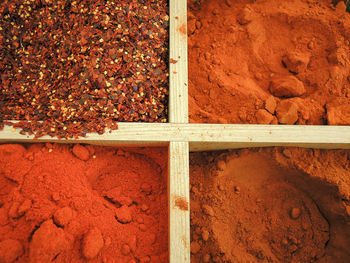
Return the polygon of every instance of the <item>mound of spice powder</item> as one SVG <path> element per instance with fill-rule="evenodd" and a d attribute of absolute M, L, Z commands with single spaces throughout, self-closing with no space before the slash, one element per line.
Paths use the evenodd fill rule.
<path fill-rule="evenodd" d="M 100 0 L 92 0 L 72 1 L 68 0 L 54 1 L 42 0 L 20 1 L 4 0 L 0 5 L 0 128 L 7 124 L 22 128 L 21 134 L 34 134 L 39 137 L 47 134 L 61 138 L 83 136 L 89 132 L 103 133 L 107 129 L 117 129 L 116 121 L 139 122 L 167 122 L 168 68 L 168 31 L 169 21 L 167 1 L 139 0 L 126 1 Z M 20 120 L 14 125 L 7 120 Z"/>
<path fill-rule="evenodd" d="M 220 1 L 214 0 L 188 0 L 189 6 L 188 14 L 189 80 L 189 122 L 210 123 L 222 123 L 302 125 L 350 125 L 350 14 L 346 12 L 344 1 L 333 0 L 297 0 L 293 1 L 265 0 L 256 1 L 248 0 L 235 1 L 231 0 Z"/>
<path fill-rule="evenodd" d="M 108 147 L 97 147 L 78 145 L 36 144 L 25 146 L 14 144 L 0 145 L 0 262 L 34 262 L 38 263 L 57 262 L 88 262 L 121 263 L 151 262 L 162 263 L 168 262 L 168 243 L 167 148 L 136 148 L 120 149 Z"/>
<path fill-rule="evenodd" d="M 190 155 L 191 189 L 191 263 L 213 262 L 217 263 L 236 262 L 350 262 L 349 246 L 350 242 L 350 231 L 349 227 L 350 217 L 350 150 L 329 150 L 294 148 L 278 148 L 256 148 L 216 152 L 208 152 L 194 153 Z"/>

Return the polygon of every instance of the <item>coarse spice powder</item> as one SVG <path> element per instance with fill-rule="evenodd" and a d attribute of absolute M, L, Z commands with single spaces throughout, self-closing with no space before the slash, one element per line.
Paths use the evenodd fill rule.
<path fill-rule="evenodd" d="M 117 129 L 116 121 L 139 122 L 167 122 L 168 82 L 168 30 L 169 24 L 168 1 L 164 0 L 159 1 L 147 0 L 117 1 L 109 0 L 54 1 L 42 0 L 28 1 L 18 0 L 14 1 L 4 0 L 0 5 L 0 130 L 6 124 L 22 128 L 21 134 L 34 134 L 38 137 L 48 135 L 68 138 L 82 136 L 89 132 L 103 133 L 107 129 Z M 15 125 L 6 120 L 20 120 Z"/>
<path fill-rule="evenodd" d="M 297 0 L 293 1 L 265 0 L 256 1 L 248 0 L 226 1 L 208 0 L 197 1 L 188 0 L 189 8 L 188 12 L 189 88 L 189 122 L 204 123 L 219 123 L 309 125 L 350 125 L 350 14 L 345 11 L 346 7 L 344 1 L 321 0 Z"/>
<path fill-rule="evenodd" d="M 190 207 L 191 219 L 191 262 L 197 263 L 210 262 L 220 263 L 237 262 L 350 262 L 349 248 L 350 244 L 350 150 L 328 150 L 278 147 L 276 148 L 256 148 L 215 152 L 192 153 L 190 157 L 191 193 Z"/>

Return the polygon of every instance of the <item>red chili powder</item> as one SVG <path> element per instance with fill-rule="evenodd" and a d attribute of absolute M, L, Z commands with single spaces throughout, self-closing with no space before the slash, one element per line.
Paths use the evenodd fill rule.
<path fill-rule="evenodd" d="M 350 14 L 346 12 L 344 1 L 333 1 L 338 3 L 335 7 L 331 0 L 299 0 L 291 1 L 269 0 L 252 1 L 250 0 L 226 1 L 209 0 L 197 1 L 189 0 L 188 23 L 189 67 L 189 109 L 191 122 L 226 123 L 291 124 L 311 124 L 350 125 L 350 59 Z"/>
<path fill-rule="evenodd" d="M 235 150 L 228 152 L 193 153 L 190 157 L 191 189 L 191 262 L 346 262 L 350 262 L 349 248 L 350 244 L 350 160 L 350 150 L 318 150 L 295 148 L 258 148 L 246 150 Z"/>
<path fill-rule="evenodd" d="M 131 262 L 168 262 L 168 209 L 167 186 L 167 148 L 128 149 L 75 145 L 47 144 L 27 145 L 7 144 L 0 146 L 0 262 L 87 262 Z"/>

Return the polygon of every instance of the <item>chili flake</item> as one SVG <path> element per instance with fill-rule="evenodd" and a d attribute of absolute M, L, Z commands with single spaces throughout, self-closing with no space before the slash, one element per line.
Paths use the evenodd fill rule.
<path fill-rule="evenodd" d="M 130 0 L 126 1 L 114 0 L 2 0 L 0 7 L 0 130 L 5 124 L 21 128 L 21 134 L 33 134 L 37 137 L 47 135 L 68 138 L 83 136 L 91 132 L 103 133 L 107 129 L 117 129 L 117 122 L 123 121 L 132 122 L 167 122 L 168 82 L 168 33 L 169 21 L 167 0 Z M 16 124 L 4 120 L 20 120 Z"/>
<path fill-rule="evenodd" d="M 179 61 L 177 60 L 170 58 L 169 63 L 175 64 Z"/>

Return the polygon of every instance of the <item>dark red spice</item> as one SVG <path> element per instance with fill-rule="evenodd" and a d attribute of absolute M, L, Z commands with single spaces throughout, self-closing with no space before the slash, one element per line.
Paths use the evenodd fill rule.
<path fill-rule="evenodd" d="M 117 129 L 116 121 L 140 122 L 167 122 L 168 70 L 168 28 L 169 24 L 168 1 L 138 0 L 125 1 L 107 0 L 56 1 L 38 0 L 33 1 L 5 0 L 0 2 L 0 129 L 3 128 L 4 120 L 21 120 L 17 124 L 5 123 L 22 129 L 22 134 L 34 134 L 39 137 L 47 134 L 61 138 L 84 136 L 90 132 L 102 133 L 107 129 Z"/>

